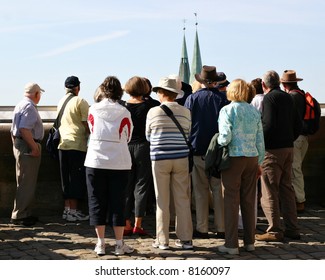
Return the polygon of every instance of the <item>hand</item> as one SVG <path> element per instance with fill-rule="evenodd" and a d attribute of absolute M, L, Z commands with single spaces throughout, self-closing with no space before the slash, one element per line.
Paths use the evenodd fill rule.
<path fill-rule="evenodd" d="M 40 157 L 41 155 L 40 150 L 38 144 L 34 143 L 37 144 L 32 148 L 34 149 L 31 149 L 30 153 L 26 153 L 24 154 L 32 157 Z"/>
<path fill-rule="evenodd" d="M 257 179 L 261 177 L 262 173 L 262 168 L 259 164 L 258 166 L 257 175 Z"/>

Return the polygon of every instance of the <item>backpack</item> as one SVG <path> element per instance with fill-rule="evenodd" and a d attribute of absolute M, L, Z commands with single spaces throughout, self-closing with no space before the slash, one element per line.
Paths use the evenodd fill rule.
<path fill-rule="evenodd" d="M 308 92 L 304 92 L 299 90 L 295 90 L 304 96 L 306 105 L 305 109 L 304 122 L 304 128 L 305 128 L 308 135 L 312 135 L 316 133 L 319 129 L 320 125 L 321 112 L 321 108 L 319 102 Z"/>

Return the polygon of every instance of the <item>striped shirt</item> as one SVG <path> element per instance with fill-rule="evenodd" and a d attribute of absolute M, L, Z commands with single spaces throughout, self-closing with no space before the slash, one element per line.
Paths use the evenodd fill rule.
<path fill-rule="evenodd" d="M 167 116 L 165 112 L 158 106 L 149 110 L 146 121 L 146 137 L 150 144 L 150 156 L 152 161 L 171 159 L 176 159 L 188 157 L 189 150 L 187 145 L 183 136 L 171 118 Z M 184 130 L 186 137 L 188 137 L 191 126 L 191 118 L 190 111 L 186 108 L 174 102 L 162 102 L 172 110 L 176 118 Z"/>

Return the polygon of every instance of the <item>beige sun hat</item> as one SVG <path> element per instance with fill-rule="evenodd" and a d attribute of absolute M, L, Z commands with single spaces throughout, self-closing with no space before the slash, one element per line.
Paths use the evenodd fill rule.
<path fill-rule="evenodd" d="M 158 85 L 154 87 L 153 87 L 152 91 L 156 92 L 160 89 L 164 89 L 178 94 L 183 94 L 183 91 L 180 89 L 176 78 L 164 77 L 160 79 Z"/>

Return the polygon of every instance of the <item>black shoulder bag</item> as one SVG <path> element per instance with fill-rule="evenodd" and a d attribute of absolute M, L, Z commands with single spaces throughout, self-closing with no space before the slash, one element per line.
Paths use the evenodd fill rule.
<path fill-rule="evenodd" d="M 58 146 L 60 141 L 60 137 L 59 128 L 61 124 L 61 119 L 65 108 L 67 104 L 75 95 L 72 94 L 68 97 L 67 97 L 61 108 L 57 117 L 52 127 L 50 128 L 48 136 L 46 143 L 46 149 L 52 158 L 57 159 L 59 158 L 58 153 Z"/>
<path fill-rule="evenodd" d="M 189 163 L 189 172 L 191 173 L 192 171 L 194 162 L 193 161 L 193 148 L 191 144 L 186 137 L 185 133 L 183 129 L 175 117 L 173 113 L 168 106 L 164 105 L 160 105 L 161 109 L 165 112 L 167 116 L 171 118 L 183 136 L 187 145 L 189 149 L 189 153 L 188 157 Z"/>

